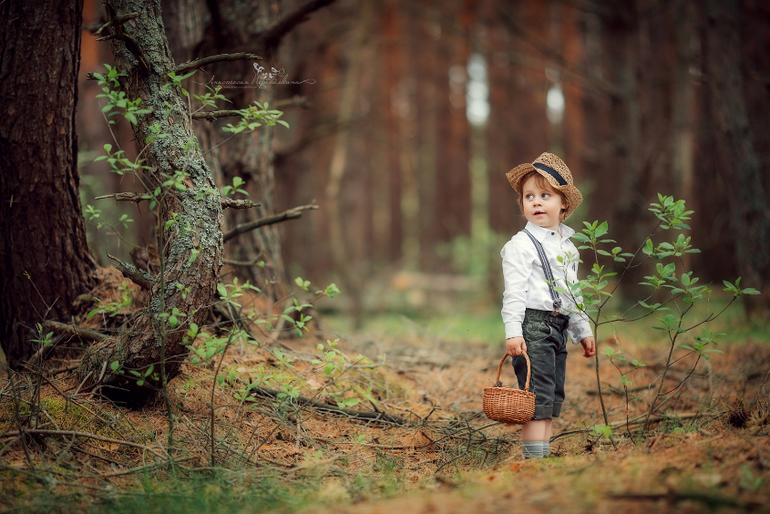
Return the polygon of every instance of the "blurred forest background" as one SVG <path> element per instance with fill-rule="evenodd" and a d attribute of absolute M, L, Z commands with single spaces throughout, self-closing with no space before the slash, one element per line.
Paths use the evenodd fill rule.
<path fill-rule="evenodd" d="M 284 81 L 263 87 L 224 84 L 223 93 L 239 108 L 256 99 L 279 107 L 290 125 L 238 137 L 222 146 L 221 127 L 229 121 L 197 122 L 196 132 L 221 185 L 241 176 L 253 200 L 264 203 L 259 213 L 227 212 L 224 231 L 248 220 L 315 202 L 320 209 L 307 211 L 301 219 L 263 228 L 225 243 L 228 263 L 264 262 L 266 266 L 237 266 L 231 271 L 258 284 L 299 275 L 321 285 L 336 280 L 353 310 L 387 308 L 385 292 L 404 291 L 404 300 L 414 307 L 438 303 L 450 290 L 477 291 L 496 302 L 502 290 L 498 249 L 525 224 L 504 174 L 519 163 L 530 162 L 547 149 L 567 162 L 586 200 L 568 223 L 579 230 L 583 220 L 609 220 L 611 234 L 626 251 L 635 251 L 653 224 L 646 207 L 661 193 L 685 199 L 695 214 L 691 222 L 694 246 L 704 251 L 689 263 L 704 280 L 717 282 L 743 275 L 743 285 L 767 290 L 770 223 L 765 197 L 770 178 L 766 172 L 770 159 L 770 4 L 764 1 L 624 0 L 340 0 L 315 12 L 257 63 L 265 68 L 278 70 Z M 92 162 L 112 140 L 96 98 L 100 87 L 85 76 L 113 60 L 108 46 L 83 30 L 78 105 L 78 135 L 82 201 L 117 217 L 123 212 L 136 221 L 122 236 L 142 247 L 153 242 L 152 222 L 144 207 L 92 199 L 111 192 L 141 190 L 130 178 L 110 174 L 105 162 Z M 262 20 L 294 6 L 293 2 L 215 2 L 163 0 L 163 18 L 176 62 L 241 47 Z M 256 62 L 231 62 L 209 67 L 186 82 L 192 92 L 203 92 L 205 83 L 252 81 Z M 105 231 L 89 229 L 89 241 L 99 263 L 107 265 L 106 251 L 127 260 L 131 247 Z M 85 0 L 84 26 L 99 26 L 100 2 Z M 115 135 L 132 156 L 130 127 L 116 127 Z"/>

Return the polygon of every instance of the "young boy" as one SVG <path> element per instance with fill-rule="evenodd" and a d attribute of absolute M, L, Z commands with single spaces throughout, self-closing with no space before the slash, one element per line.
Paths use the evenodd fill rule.
<path fill-rule="evenodd" d="M 512 356 L 520 388 L 524 387 L 526 379 L 526 361 L 521 355 L 526 352 L 531 362 L 530 390 L 537 395 L 534 418 L 522 427 L 523 458 L 537 458 L 550 456 L 551 421 L 558 416 L 565 396 L 564 387 L 567 352 L 566 346 L 567 334 L 583 345 L 585 358 L 595 355 L 595 342 L 587 319 L 577 311 L 572 295 L 556 292 L 554 288 L 566 289 L 577 280 L 578 251 L 569 239 L 574 231 L 563 223 L 582 201 L 582 195 L 574 185 L 570 170 L 558 156 L 545 152 L 536 160 L 516 167 L 505 175 L 519 196 L 519 205 L 528 222 L 525 229 L 516 234 L 501 250 L 505 288 L 501 313 L 505 325 L 507 354 Z"/>

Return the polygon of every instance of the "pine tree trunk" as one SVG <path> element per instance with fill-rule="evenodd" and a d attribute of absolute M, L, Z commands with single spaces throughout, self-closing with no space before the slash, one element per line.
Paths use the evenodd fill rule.
<path fill-rule="evenodd" d="M 208 307 L 214 302 L 221 263 L 223 246 L 221 229 L 222 213 L 221 200 L 210 170 L 203 158 L 192 129 L 186 99 L 177 87 L 163 88 L 169 81 L 168 73 L 177 66 L 171 56 L 158 1 L 129 0 L 122 3 L 120 10 L 107 9 L 111 19 L 139 12 L 138 17 L 123 24 L 124 36 L 116 35 L 110 42 L 117 69 L 128 75 L 120 80 L 129 100 L 142 99 L 140 107 L 150 109 L 150 113 L 138 116 L 138 122 L 132 128 L 147 170 L 144 178 L 152 190 L 160 186 L 162 199 L 159 203 L 158 248 L 162 249 L 162 271 L 153 283 L 146 309 L 132 328 L 118 338 L 110 340 L 90 348 L 81 365 L 80 372 L 109 397 L 128 403 L 139 404 L 179 373 L 180 366 L 188 351 L 182 339 L 192 323 L 202 324 Z M 178 171 L 185 174 L 183 191 L 161 184 Z M 169 136 L 144 143 L 151 133 L 150 126 Z M 175 311 L 179 324 L 169 323 L 169 315 Z M 165 224 L 176 215 L 176 224 Z M 147 377 L 140 382 L 134 373 Z"/>
<path fill-rule="evenodd" d="M 4 2 L 0 5 L 1 49 L 0 54 L 0 96 L 4 100 L 0 130 L 0 341 L 10 366 L 18 368 L 38 349 L 38 343 L 30 342 L 35 324 L 48 319 L 70 322 L 72 304 L 76 296 L 90 289 L 94 264 L 89 253 L 78 193 L 77 148 L 75 121 L 77 78 L 80 61 L 81 1 L 42 0 L 35 2 Z"/>

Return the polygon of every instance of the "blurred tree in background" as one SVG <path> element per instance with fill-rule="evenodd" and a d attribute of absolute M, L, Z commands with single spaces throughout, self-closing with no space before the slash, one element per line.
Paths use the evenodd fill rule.
<path fill-rule="evenodd" d="M 283 13 L 297 12 L 313 2 L 289 1 L 245 7 L 237 3 L 165 1 L 163 5 L 176 61 L 261 43 L 261 66 L 283 70 L 287 80 L 256 89 L 233 86 L 223 92 L 243 103 L 255 100 L 285 103 L 286 115 L 292 129 L 240 138 L 220 147 L 215 125 L 195 128 L 211 151 L 218 179 L 228 184 L 235 175 L 247 178 L 252 200 L 263 202 L 264 215 L 316 200 L 321 209 L 302 219 L 228 243 L 227 255 L 238 261 L 265 259 L 270 278 L 280 278 L 284 269 L 315 281 L 340 280 L 347 298 L 362 309 L 371 280 L 398 271 L 469 275 L 487 283 L 494 298 L 500 295 L 498 248 L 525 223 L 503 173 L 549 149 L 567 161 L 586 200 L 569 224 L 579 226 L 581 220 L 606 219 L 629 251 L 647 231 L 644 211 L 658 191 L 684 199 L 694 211 L 693 237 L 703 254 L 692 256 L 691 265 L 712 282 L 742 274 L 745 284 L 764 291 L 765 306 L 768 299 L 768 208 L 763 196 L 770 185 L 766 171 L 770 158 L 770 54 L 770 12 L 766 4 L 752 0 L 713 1 L 595 0 L 423 0 L 340 0 L 317 12 L 302 28 L 283 37 L 280 46 L 251 39 Z M 249 63 L 218 65 L 193 80 L 250 80 L 254 74 Z M 84 68 L 98 64 L 93 40 L 84 35 Z M 83 132 L 81 149 L 100 148 L 100 141 Z M 257 267 L 236 272 L 265 280 L 265 270 Z M 226 222 L 231 226 L 246 221 L 244 213 L 232 213 Z M 84 109 L 80 126 L 95 124 Z M 98 177 L 103 172 L 90 165 L 84 173 Z M 149 240 L 140 227 L 135 242 Z"/>

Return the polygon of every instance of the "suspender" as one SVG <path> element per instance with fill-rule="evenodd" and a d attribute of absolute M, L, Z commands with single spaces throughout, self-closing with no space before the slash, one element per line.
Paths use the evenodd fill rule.
<path fill-rule="evenodd" d="M 554 289 L 553 285 L 555 281 L 550 265 L 548 261 L 542 245 L 526 228 L 522 230 L 527 234 L 534 244 L 543 268 L 548 285 L 549 291 L 554 304 L 554 311 L 558 314 L 563 302 Z"/>

